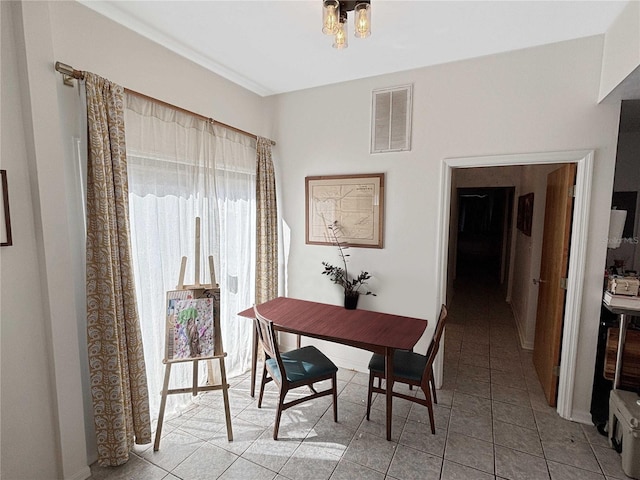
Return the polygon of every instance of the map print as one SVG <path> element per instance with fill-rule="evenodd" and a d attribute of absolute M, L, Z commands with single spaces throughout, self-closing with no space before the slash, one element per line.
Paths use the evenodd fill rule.
<path fill-rule="evenodd" d="M 326 180 L 330 177 L 316 177 L 320 180 L 308 179 L 308 239 L 310 243 L 327 243 L 331 242 L 327 227 L 335 223 L 340 226 L 342 238 L 346 243 L 357 246 L 378 246 L 380 233 L 379 219 L 380 205 L 379 193 L 381 180 L 378 175 L 370 178 L 365 177 L 353 178 L 341 178 Z"/>

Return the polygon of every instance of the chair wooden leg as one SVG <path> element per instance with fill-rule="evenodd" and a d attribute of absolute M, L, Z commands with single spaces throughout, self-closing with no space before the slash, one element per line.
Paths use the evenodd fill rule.
<path fill-rule="evenodd" d="M 267 372 L 266 367 L 263 367 L 263 371 L 262 376 L 260 389 L 258 403 L 258 408 L 261 408 L 261 403 L 262 403 L 265 385 L 266 384 Z"/>
<path fill-rule="evenodd" d="M 374 375 L 372 371 L 370 371 L 368 386 L 367 404 L 366 417 L 367 420 L 370 420 L 370 414 L 372 398 L 372 392 L 374 380 Z"/>
<path fill-rule="evenodd" d="M 428 407 L 429 412 L 429 416 L 431 425 L 431 430 L 432 434 L 435 434 L 435 423 L 433 411 L 433 406 L 431 403 Z"/>
<path fill-rule="evenodd" d="M 257 365 L 258 353 L 258 348 L 259 344 L 258 337 L 256 330 L 256 328 L 253 328 L 252 339 L 252 348 L 251 371 L 251 381 L 250 394 L 252 398 L 255 396 L 255 386 Z"/>
<path fill-rule="evenodd" d="M 279 399 L 277 410 L 273 434 L 273 440 L 277 440 L 279 428 L 283 407 L 285 397 L 287 393 L 283 385 L 282 387 L 281 385 Z"/>
<path fill-rule="evenodd" d="M 432 400 L 429 386 L 427 383 L 427 388 L 423 390 L 425 394 L 427 402 L 427 407 L 428 409 L 430 422 L 431 426 L 431 430 L 432 434 L 435 434 L 435 421 L 434 417 Z"/>
<path fill-rule="evenodd" d="M 437 398 L 435 383 L 434 377 L 433 366 L 431 368 L 431 374 L 430 383 L 432 391 L 433 403 L 437 404 L 438 403 Z"/>
<path fill-rule="evenodd" d="M 334 373 L 332 380 L 333 387 L 332 391 L 333 395 L 333 404 L 334 418 L 334 422 L 337 422 L 337 377 Z"/>

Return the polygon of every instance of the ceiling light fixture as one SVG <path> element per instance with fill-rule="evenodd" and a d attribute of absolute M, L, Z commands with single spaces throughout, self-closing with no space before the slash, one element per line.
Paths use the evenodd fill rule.
<path fill-rule="evenodd" d="M 354 33 L 357 38 L 367 38 L 371 33 L 371 11 L 370 0 L 343 1 L 335 0 L 323 0 L 323 24 L 322 33 L 329 35 L 334 35 L 334 40 L 333 47 L 339 49 L 348 48 L 347 12 L 354 11 L 355 18 L 354 25 Z"/>

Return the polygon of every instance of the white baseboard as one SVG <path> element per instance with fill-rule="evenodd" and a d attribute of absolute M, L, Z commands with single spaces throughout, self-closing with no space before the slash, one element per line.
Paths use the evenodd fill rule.
<path fill-rule="evenodd" d="M 593 425 L 592 417 L 590 412 L 584 411 L 575 411 L 575 409 L 572 413 L 570 420 L 576 422 L 584 424 Z"/>
<path fill-rule="evenodd" d="M 510 303 L 511 310 L 514 317 L 518 333 L 521 348 L 527 350 L 533 350 L 534 342 L 526 339 L 526 336 L 520 319 L 518 316 L 517 312 L 514 308 L 513 303 Z"/>
<path fill-rule="evenodd" d="M 79 471 L 70 476 L 64 476 L 65 480 L 85 480 L 91 477 L 91 471 L 89 466 L 86 466 Z"/>

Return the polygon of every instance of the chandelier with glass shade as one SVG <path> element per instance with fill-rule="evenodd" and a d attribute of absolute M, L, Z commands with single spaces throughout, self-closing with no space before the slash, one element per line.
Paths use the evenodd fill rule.
<path fill-rule="evenodd" d="M 348 48 L 347 18 L 347 12 L 353 11 L 355 19 L 354 24 L 354 33 L 356 38 L 367 38 L 371 33 L 371 11 L 370 0 L 343 1 L 335 0 L 323 0 L 323 24 L 322 33 L 329 35 L 334 35 L 334 40 L 333 47 L 339 49 Z"/>

